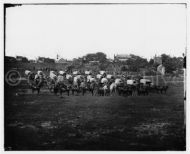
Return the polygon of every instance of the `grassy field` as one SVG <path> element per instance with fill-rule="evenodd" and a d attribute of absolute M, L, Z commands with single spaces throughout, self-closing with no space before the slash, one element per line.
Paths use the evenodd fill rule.
<path fill-rule="evenodd" d="M 84 96 L 64 96 L 64 98 L 60 98 L 46 91 L 44 91 L 39 95 L 24 91 L 18 95 L 14 94 L 19 91 L 19 87 L 11 88 L 5 84 L 5 101 L 4 105 L 5 113 L 5 150 L 125 150 L 129 151 L 150 150 L 185 150 L 186 146 L 184 120 L 184 100 L 183 83 L 173 85 L 170 86 L 166 94 L 151 94 L 148 96 L 133 96 L 129 97 L 113 96 L 99 97 L 88 94 Z"/>

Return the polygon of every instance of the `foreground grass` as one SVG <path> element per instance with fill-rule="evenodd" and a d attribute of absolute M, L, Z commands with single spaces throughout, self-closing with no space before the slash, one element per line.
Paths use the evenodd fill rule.
<path fill-rule="evenodd" d="M 64 98 L 60 98 L 51 94 L 43 93 L 39 95 L 23 94 L 15 97 L 14 93 L 10 94 L 6 91 L 5 96 L 5 149 L 8 150 L 138 150 L 185 150 L 185 139 L 184 116 L 183 91 L 183 86 L 172 86 L 166 95 L 156 94 L 152 94 L 148 96 L 118 97 L 118 96 L 101 97 L 88 95 L 86 96 L 65 96 Z"/>

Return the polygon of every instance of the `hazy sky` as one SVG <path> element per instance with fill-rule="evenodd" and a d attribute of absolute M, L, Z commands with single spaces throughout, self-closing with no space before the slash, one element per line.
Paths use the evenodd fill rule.
<path fill-rule="evenodd" d="M 168 4 L 160 5 L 156 4 L 152 5 L 138 4 L 134 5 L 47 5 L 25 5 L 18 7 L 12 7 L 7 9 L 6 22 L 6 56 L 12 56 L 21 55 L 29 57 L 31 59 L 41 56 L 55 58 L 58 53 L 61 57 L 69 59 L 80 57 L 88 53 L 103 52 L 107 54 L 108 58 L 113 58 L 114 54 L 136 54 L 148 58 L 153 57 L 156 53 L 157 55 L 164 53 L 174 56 L 182 56 L 186 46 L 186 10 L 185 5 L 180 5 Z"/>

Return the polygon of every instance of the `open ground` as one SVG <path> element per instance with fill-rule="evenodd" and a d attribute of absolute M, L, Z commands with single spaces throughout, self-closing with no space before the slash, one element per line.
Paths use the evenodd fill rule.
<path fill-rule="evenodd" d="M 5 84 L 5 101 L 4 105 L 5 117 L 5 150 L 125 150 L 129 151 L 148 150 L 186 150 L 186 138 L 184 120 L 184 92 L 183 83 L 179 83 L 177 84 L 171 84 L 166 94 L 162 94 L 152 93 L 148 96 L 132 96 L 128 97 L 118 96 L 91 96 L 90 94 L 74 96 L 66 96 L 66 94 L 61 98 L 50 93 L 44 89 L 39 95 L 33 94 L 25 88 L 21 87 L 10 87 Z"/>

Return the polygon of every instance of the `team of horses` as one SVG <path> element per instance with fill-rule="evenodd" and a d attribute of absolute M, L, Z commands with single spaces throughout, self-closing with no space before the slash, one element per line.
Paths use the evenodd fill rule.
<path fill-rule="evenodd" d="M 115 95 L 126 96 L 131 96 L 140 95 L 145 96 L 150 94 L 148 93 L 166 93 L 168 88 L 168 86 L 163 86 L 153 85 L 151 81 L 143 78 L 130 79 L 123 76 L 116 76 L 108 74 L 104 72 L 96 75 L 97 76 L 90 74 L 92 73 L 84 74 L 78 74 L 80 73 L 72 74 L 68 74 L 62 71 L 58 73 L 51 70 L 49 75 L 44 75 L 42 71 L 38 71 L 36 74 L 29 71 L 27 75 L 29 86 L 33 94 L 36 90 L 39 95 L 41 88 L 46 87 L 48 88 L 50 92 L 60 96 L 61 98 L 63 95 L 63 93 L 65 93 L 69 96 L 71 92 L 73 96 L 74 95 L 78 94 L 76 95 L 82 94 L 83 96 L 87 93 L 91 93 L 92 96 L 96 95 L 97 96 L 111 96 Z"/>

